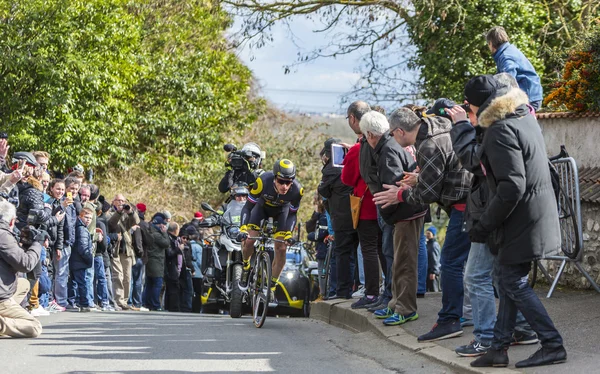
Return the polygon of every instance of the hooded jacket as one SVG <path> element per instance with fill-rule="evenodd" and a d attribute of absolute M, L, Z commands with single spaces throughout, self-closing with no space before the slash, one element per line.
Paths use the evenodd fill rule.
<path fill-rule="evenodd" d="M 383 184 L 393 185 L 402 179 L 405 171 L 411 171 L 416 168 L 416 164 L 412 156 L 404 149 L 399 144 L 389 132 L 386 132 L 379 140 L 373 152 L 373 156 L 378 168 L 379 189 L 383 191 Z M 413 219 L 421 217 L 425 215 L 427 207 L 422 205 L 412 205 L 408 203 L 401 203 L 385 208 L 380 208 L 380 213 L 385 222 L 392 225 L 400 221 Z"/>
<path fill-rule="evenodd" d="M 17 220 L 16 225 L 19 230 L 27 225 L 27 219 L 32 210 L 40 211 L 34 226 L 46 225 L 51 216 L 45 211 L 44 200 L 44 196 L 42 191 L 43 187 L 39 181 L 33 177 L 29 177 L 26 182 L 19 182 L 17 186 L 19 193 L 19 206 L 17 209 Z"/>
<path fill-rule="evenodd" d="M 27 273 L 31 271 L 36 267 L 40 260 L 42 247 L 40 243 L 35 242 L 26 250 L 20 247 L 9 225 L 0 219 L 0 302 L 10 299 L 15 294 L 17 287 L 17 272 Z"/>
<path fill-rule="evenodd" d="M 50 236 L 50 245 L 55 251 L 63 249 L 64 235 L 64 229 L 65 217 L 59 222 L 55 216 L 58 212 L 63 211 L 60 200 L 49 197 L 46 201 L 45 209 L 50 217 L 47 223 L 47 231 Z"/>
<path fill-rule="evenodd" d="M 455 204 L 464 202 L 469 192 L 471 183 L 471 175 L 461 164 L 453 149 L 450 133 L 452 126 L 450 120 L 443 117 L 436 116 L 422 119 L 422 123 L 415 144 L 417 151 L 416 155 L 417 163 L 420 169 L 418 181 L 415 187 L 404 191 L 402 195 L 403 201 L 413 205 L 421 205 L 437 203 L 447 211 Z"/>
<path fill-rule="evenodd" d="M 93 265 L 93 261 L 94 257 L 92 239 L 87 227 L 79 217 L 76 223 L 75 232 L 76 230 L 76 236 L 74 248 L 71 253 L 69 264 L 70 270 L 79 270 L 91 268 Z"/>
<path fill-rule="evenodd" d="M 341 178 L 341 168 L 334 167 L 330 159 L 322 170 L 322 179 L 318 187 L 319 194 L 327 199 L 327 209 L 331 218 L 334 231 L 354 231 L 353 226 L 350 203 L 350 196 L 353 192 L 353 188 L 342 183 Z"/>
<path fill-rule="evenodd" d="M 147 254 L 146 275 L 147 277 L 158 278 L 162 278 L 165 273 L 165 261 L 166 251 L 170 248 L 171 242 L 167 233 L 161 231 L 158 227 L 153 224 L 148 224 L 141 226 L 141 231 L 145 250 Z"/>
<path fill-rule="evenodd" d="M 479 125 L 487 129 L 479 152 L 482 168 L 490 189 L 490 199 L 474 230 L 484 234 L 489 232 L 488 243 L 492 252 L 497 252 L 499 262 L 504 265 L 525 263 L 541 257 L 545 251 L 554 251 L 560 249 L 560 236 L 558 211 L 553 189 L 544 140 L 536 118 L 531 114 L 527 105 L 529 99 L 522 90 L 515 88 L 488 100 L 489 104 L 478 113 Z"/>

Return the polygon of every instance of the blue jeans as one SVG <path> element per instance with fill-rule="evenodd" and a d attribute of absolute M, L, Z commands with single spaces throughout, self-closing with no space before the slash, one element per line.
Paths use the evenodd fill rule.
<path fill-rule="evenodd" d="M 492 347 L 497 350 L 509 347 L 512 340 L 512 334 L 515 328 L 517 311 L 521 311 L 533 330 L 537 333 L 543 347 L 554 348 L 562 346 L 563 342 L 562 338 L 556 329 L 546 310 L 538 297 L 528 284 L 528 274 L 531 269 L 531 262 L 513 265 L 497 265 L 496 272 L 499 287 L 498 291 L 500 299 L 497 321 L 494 330 L 494 336 Z"/>
<path fill-rule="evenodd" d="M 87 307 L 91 306 L 89 303 L 88 287 L 88 283 L 91 283 L 91 278 L 89 278 L 90 272 L 88 272 L 88 269 L 73 270 L 73 280 L 76 285 L 77 293 L 77 299 L 79 307 Z"/>
<path fill-rule="evenodd" d="M 426 283 L 427 285 L 428 267 L 428 258 L 426 242 L 426 238 L 424 232 L 424 225 L 421 229 L 421 235 L 419 243 L 418 264 L 418 283 L 417 294 L 425 294 L 427 290 Z"/>
<path fill-rule="evenodd" d="M 92 264 L 91 268 L 86 269 L 86 280 L 87 294 L 88 302 L 89 306 L 94 306 L 95 304 L 94 299 L 95 301 L 94 284 L 94 265 Z"/>
<path fill-rule="evenodd" d="M 146 277 L 145 292 L 145 305 L 148 309 L 153 310 L 157 310 L 161 308 L 160 301 L 160 292 L 162 288 L 163 284 L 163 277 Z"/>
<path fill-rule="evenodd" d="M 142 293 L 143 285 L 145 274 L 145 266 L 142 261 L 141 258 L 137 258 L 135 263 L 132 267 L 132 276 L 131 283 L 132 285 L 131 290 L 131 295 L 129 299 L 129 304 L 139 308 L 143 304 Z"/>
<path fill-rule="evenodd" d="M 62 256 L 60 260 L 56 260 L 56 255 L 54 261 L 54 272 L 55 276 L 54 285 L 54 298 L 57 304 L 66 308 L 68 296 L 69 267 L 69 261 L 71 254 L 71 247 L 65 246 L 62 251 Z"/>
<path fill-rule="evenodd" d="M 190 270 L 183 268 L 179 279 L 180 285 L 180 298 L 179 296 L 180 304 L 180 312 L 191 312 L 192 310 L 193 289 L 193 285 L 192 278 Z"/>
<path fill-rule="evenodd" d="M 441 268 L 442 290 L 442 308 L 438 314 L 438 323 L 442 323 L 459 320 L 462 315 L 464 290 L 463 277 L 463 272 L 468 256 L 471 244 L 467 233 L 462 231 L 463 221 L 463 212 L 457 210 L 452 207 L 449 223 L 447 228 L 445 241 L 441 251 Z"/>
<path fill-rule="evenodd" d="M 394 226 L 387 224 L 378 214 L 378 220 L 380 227 L 382 231 L 382 251 L 385 258 L 386 262 L 384 269 L 383 269 L 385 277 L 385 283 L 384 281 L 385 289 L 383 295 L 383 299 L 388 300 L 392 299 L 391 281 L 392 283 L 392 267 L 394 255 L 393 235 L 394 231 Z"/>
<path fill-rule="evenodd" d="M 492 278 L 495 257 L 490 251 L 487 245 L 483 243 L 472 243 L 465 270 L 465 288 L 470 297 L 475 339 L 485 345 L 490 345 L 493 338 L 493 331 L 496 320 L 496 306 Z"/>
<path fill-rule="evenodd" d="M 106 276 L 104 268 L 104 262 L 102 256 L 96 256 L 94 259 L 94 282 L 98 300 L 99 301 L 99 305 L 103 307 L 108 306 L 108 290 Z"/>

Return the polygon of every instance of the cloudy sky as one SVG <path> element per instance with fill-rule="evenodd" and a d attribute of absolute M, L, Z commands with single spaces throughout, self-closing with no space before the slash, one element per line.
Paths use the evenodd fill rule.
<path fill-rule="evenodd" d="M 324 113 L 343 112 L 340 105 L 340 96 L 352 89 L 353 85 L 358 81 L 360 76 L 356 71 L 361 54 L 356 53 L 336 58 L 319 59 L 313 62 L 299 66 L 289 74 L 284 74 L 284 66 L 295 62 L 299 48 L 309 51 L 326 43 L 325 36 L 312 33 L 316 26 L 311 21 L 298 19 L 293 21 L 291 28 L 296 38 L 292 43 L 287 27 L 282 25 L 277 25 L 273 30 L 274 41 L 270 44 L 259 49 L 241 48 L 238 54 L 254 73 L 261 87 L 261 91 L 265 97 L 282 109 L 293 111 L 302 111 Z"/>

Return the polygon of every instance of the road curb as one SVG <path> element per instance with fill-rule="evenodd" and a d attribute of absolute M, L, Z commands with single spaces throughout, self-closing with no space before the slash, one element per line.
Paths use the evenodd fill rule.
<path fill-rule="evenodd" d="M 370 313 L 364 309 L 356 310 L 350 309 L 350 301 L 340 300 L 312 303 L 310 317 L 356 333 L 365 332 L 372 332 L 388 340 L 392 343 L 447 366 L 466 372 L 480 374 L 498 374 L 521 373 L 515 370 L 504 368 L 474 368 L 469 365 L 471 361 L 457 356 L 455 352 L 439 345 L 434 342 L 426 343 L 418 343 L 416 337 L 400 327 L 391 327 L 385 326 Z"/>

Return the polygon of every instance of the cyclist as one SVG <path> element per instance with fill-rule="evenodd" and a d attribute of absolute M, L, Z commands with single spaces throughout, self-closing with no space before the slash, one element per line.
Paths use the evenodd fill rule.
<path fill-rule="evenodd" d="M 296 180 L 296 169 L 293 163 L 287 159 L 282 159 L 275 162 L 272 172 L 265 172 L 257 180 L 255 185 L 252 189 L 242 213 L 240 232 L 238 239 L 244 241 L 242 250 L 244 265 L 244 274 L 242 282 L 246 285 L 250 266 L 250 259 L 254 251 L 254 240 L 247 238 L 258 236 L 261 221 L 272 217 L 277 223 L 277 230 L 273 238 L 287 241 L 288 245 L 293 243 L 292 232 L 296 223 L 296 216 L 303 193 L 302 185 Z M 286 243 L 276 242 L 274 259 L 272 264 L 271 297 L 273 304 L 277 303 L 274 296 L 275 288 L 286 261 Z"/>

